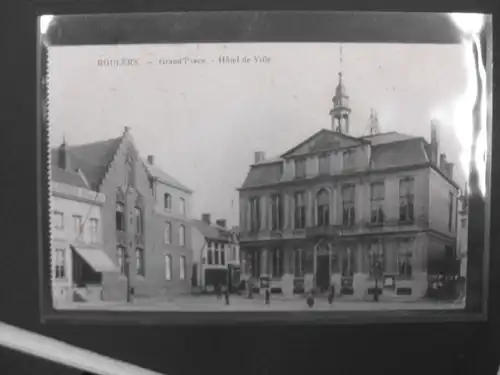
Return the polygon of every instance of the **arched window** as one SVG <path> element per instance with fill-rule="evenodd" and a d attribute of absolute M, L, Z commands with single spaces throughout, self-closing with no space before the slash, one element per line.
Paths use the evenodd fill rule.
<path fill-rule="evenodd" d="M 167 254 L 166 256 L 165 254 L 165 279 L 167 280 L 171 280 L 172 278 L 172 259 L 171 255 Z"/>
<path fill-rule="evenodd" d="M 116 230 L 121 231 L 125 231 L 125 206 L 123 202 L 117 202 L 116 205 Z"/>
<path fill-rule="evenodd" d="M 136 233 L 139 234 L 143 233 L 143 221 L 142 210 L 138 207 L 135 208 L 136 222 Z"/>
<path fill-rule="evenodd" d="M 185 246 L 185 227 L 184 225 L 180 225 L 179 228 L 179 246 Z"/>
<path fill-rule="evenodd" d="M 171 229 L 172 227 L 170 222 L 166 222 L 165 226 L 164 239 L 164 243 L 166 244 L 170 244 L 172 239 L 172 233 Z"/>
<path fill-rule="evenodd" d="M 330 223 L 329 218 L 330 214 L 329 205 L 329 195 L 327 189 L 321 189 L 317 194 L 317 226 L 328 226 Z"/>

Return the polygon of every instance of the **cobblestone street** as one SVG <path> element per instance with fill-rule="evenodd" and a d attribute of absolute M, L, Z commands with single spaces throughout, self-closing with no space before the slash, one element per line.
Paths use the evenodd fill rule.
<path fill-rule="evenodd" d="M 59 309 L 96 310 L 159 311 L 263 311 L 270 310 L 274 311 L 327 310 L 350 311 L 385 310 L 420 310 L 431 309 L 435 310 L 446 309 L 459 309 L 464 308 L 464 303 L 439 302 L 431 301 L 409 302 L 400 302 L 396 301 L 390 302 L 349 301 L 335 300 L 331 306 L 325 298 L 317 298 L 313 307 L 309 308 L 304 297 L 291 297 L 287 298 L 277 297 L 271 299 L 270 304 L 266 305 L 264 300 L 260 295 L 252 299 L 241 296 L 231 296 L 229 305 L 225 304 L 224 298 L 218 299 L 215 295 L 207 296 L 184 296 L 173 299 L 151 299 L 137 300 L 131 303 L 119 302 L 98 302 L 70 303 L 59 305 Z"/>

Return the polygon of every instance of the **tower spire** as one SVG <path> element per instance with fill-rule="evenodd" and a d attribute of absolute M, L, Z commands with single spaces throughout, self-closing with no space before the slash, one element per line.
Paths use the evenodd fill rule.
<path fill-rule="evenodd" d="M 339 52 L 339 61 L 340 59 L 338 78 L 338 84 L 335 91 L 335 94 L 332 100 L 333 104 L 333 108 L 330 110 L 330 114 L 332 123 L 332 130 L 334 131 L 349 134 L 349 115 L 351 111 L 349 104 L 349 97 L 344 86 L 343 81 L 343 46 L 344 45 L 340 44 Z"/>
<path fill-rule="evenodd" d="M 371 107 L 370 112 L 370 114 L 368 127 L 368 131 L 369 135 L 375 135 L 380 133 L 380 127 L 379 122 L 378 115 L 375 109 Z"/>

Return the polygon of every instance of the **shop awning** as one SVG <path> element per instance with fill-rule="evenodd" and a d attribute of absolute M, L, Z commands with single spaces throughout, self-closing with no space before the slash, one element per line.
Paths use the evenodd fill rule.
<path fill-rule="evenodd" d="M 120 270 L 118 268 L 107 254 L 103 250 L 99 249 L 92 248 L 88 248 L 72 246 L 75 252 L 76 252 L 97 272 L 117 272 Z"/>

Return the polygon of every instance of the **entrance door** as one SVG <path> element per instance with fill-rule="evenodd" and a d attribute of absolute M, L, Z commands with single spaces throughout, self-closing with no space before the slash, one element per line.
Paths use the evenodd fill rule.
<path fill-rule="evenodd" d="M 330 285 L 329 266 L 329 260 L 328 256 L 318 256 L 317 259 L 316 282 L 321 291 L 327 291 Z"/>
<path fill-rule="evenodd" d="M 192 266 L 192 286 L 194 287 L 198 286 L 198 282 L 197 277 L 198 276 L 197 267 L 198 266 L 195 262 Z"/>

